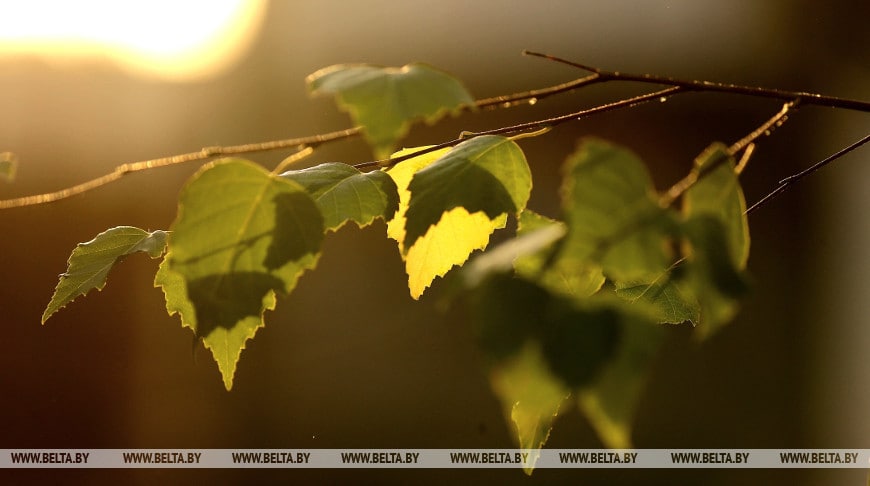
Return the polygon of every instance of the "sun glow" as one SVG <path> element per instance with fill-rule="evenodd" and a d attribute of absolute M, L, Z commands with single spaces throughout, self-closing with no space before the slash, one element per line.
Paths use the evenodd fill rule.
<path fill-rule="evenodd" d="M 240 58 L 251 44 L 265 15 L 266 0 L 216 0 L 202 1 L 158 0 L 138 1 L 96 0 L 29 0 L 0 3 L 0 58 L 21 55 L 35 55 L 53 61 L 77 61 L 107 58 L 124 68 L 137 74 L 179 81 L 202 79 L 220 73 Z"/>

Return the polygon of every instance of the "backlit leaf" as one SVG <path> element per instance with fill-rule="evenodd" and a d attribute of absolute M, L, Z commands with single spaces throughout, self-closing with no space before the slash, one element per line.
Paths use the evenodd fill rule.
<path fill-rule="evenodd" d="M 524 208 L 529 198 L 532 184 L 530 170 L 522 151 L 516 143 L 507 138 L 496 136 L 480 136 L 459 144 L 436 161 L 416 173 L 408 186 L 411 195 L 406 215 L 404 247 L 409 248 L 433 226 L 440 221 L 443 212 L 458 207 L 463 207 L 469 213 L 482 212 L 492 221 L 506 214 L 517 214 Z"/>
<path fill-rule="evenodd" d="M 578 260 L 599 262 L 605 275 L 615 280 L 629 281 L 650 279 L 662 273 L 674 259 L 668 249 L 672 223 L 669 214 L 660 207 L 649 175 L 643 163 L 629 151 L 598 140 L 590 139 L 584 141 L 568 160 L 563 192 L 568 233 L 562 252 Z"/>
<path fill-rule="evenodd" d="M 387 157 L 394 149 L 398 140 L 406 135 L 412 122 L 422 120 L 428 123 L 433 123 L 450 112 L 454 112 L 464 106 L 473 106 L 473 98 L 458 80 L 444 72 L 422 63 L 412 63 L 399 68 L 357 64 L 334 65 L 320 70 L 308 76 L 307 84 L 312 94 L 333 94 L 340 108 L 348 112 L 355 123 L 363 127 L 367 138 L 379 158 Z"/>
<path fill-rule="evenodd" d="M 288 294 L 303 271 L 314 267 L 319 256 L 324 231 L 322 216 L 316 203 L 301 186 L 287 179 L 272 175 L 261 167 L 243 160 L 227 159 L 205 166 L 187 184 L 181 195 L 178 215 L 173 225 L 166 262 L 156 281 L 166 293 L 167 310 L 182 313 L 182 322 L 193 329 L 211 351 L 223 376 L 225 387 L 230 390 L 237 362 L 245 344 L 263 324 L 263 311 L 274 308 L 276 293 Z"/>
<path fill-rule="evenodd" d="M 348 221 L 352 221 L 361 227 L 369 225 L 377 218 L 388 220 L 392 219 L 398 207 L 398 196 L 396 186 L 390 176 L 381 171 L 363 173 L 351 166 L 341 163 L 327 163 L 309 168 L 284 172 L 281 176 L 301 184 L 315 200 L 323 213 L 326 230 L 336 230 Z"/>
<path fill-rule="evenodd" d="M 409 288 L 413 298 L 418 298 L 437 276 L 442 276 L 454 266 L 463 264 L 474 250 L 486 248 L 493 230 L 504 227 L 508 212 L 515 212 L 524 207 L 531 189 L 530 171 L 521 150 L 510 140 L 500 137 L 481 137 L 461 144 L 450 151 L 445 149 L 401 162 L 388 171 L 399 189 L 400 204 L 395 217 L 388 225 L 388 236 L 398 241 L 409 278 Z M 394 157 L 412 153 L 420 148 L 396 153 Z"/>
<path fill-rule="evenodd" d="M 104 231 L 88 242 L 78 244 L 69 258 L 67 271 L 62 274 L 52 297 L 42 316 L 42 324 L 53 314 L 79 296 L 87 294 L 91 289 L 102 290 L 106 283 L 107 276 L 112 267 L 125 256 L 138 252 L 144 252 L 153 258 L 159 258 L 166 248 L 166 232 L 160 231 L 149 232 L 135 227 L 121 226 Z"/>

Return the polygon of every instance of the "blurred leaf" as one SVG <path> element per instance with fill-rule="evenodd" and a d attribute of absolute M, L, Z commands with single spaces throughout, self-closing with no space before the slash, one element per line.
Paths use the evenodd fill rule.
<path fill-rule="evenodd" d="M 587 417 L 606 447 L 614 449 L 632 449 L 631 428 L 638 402 L 643 392 L 652 363 L 660 348 L 663 337 L 663 330 L 660 326 L 654 325 L 642 318 L 623 313 L 620 320 L 620 339 L 614 356 L 606 364 L 592 384 L 581 388 L 577 395 L 580 408 Z"/>
<path fill-rule="evenodd" d="M 572 389 L 587 384 L 597 376 L 601 369 L 612 357 L 620 338 L 619 329 L 621 318 L 616 309 L 608 307 L 586 306 L 579 308 L 571 301 L 553 298 L 546 309 L 546 323 L 542 335 L 543 352 L 552 372 Z"/>
<path fill-rule="evenodd" d="M 509 359 L 492 367 L 489 374 L 490 382 L 496 396 L 501 403 L 506 419 L 513 423 L 516 428 L 516 440 L 520 449 L 529 449 L 530 457 L 524 465 L 525 474 L 531 474 L 540 455 L 540 451 L 546 442 L 562 404 L 569 397 L 570 392 L 558 379 L 554 378 L 543 359 L 540 348 L 536 343 L 528 342 L 521 350 Z"/>
<path fill-rule="evenodd" d="M 543 352 L 539 333 L 547 326 L 545 316 L 551 297 L 545 289 L 521 279 L 512 278 L 506 274 L 492 273 L 467 293 L 471 300 L 475 330 L 478 342 L 485 353 L 491 387 L 502 406 L 506 419 L 515 425 L 517 445 L 523 449 L 541 449 L 545 443 L 562 403 L 570 394 L 568 387 L 553 374 Z M 523 468 L 530 475 L 538 457 L 532 455 Z"/>
<path fill-rule="evenodd" d="M 717 143 L 705 150 L 696 160 L 693 172 L 701 176 L 697 182 L 687 190 L 683 197 L 683 212 L 687 220 L 702 215 L 712 216 L 722 222 L 727 242 L 728 252 L 733 263 L 740 269 L 745 269 L 749 254 L 750 238 L 745 199 L 737 176 L 734 171 L 735 163 L 724 145 Z"/>
<path fill-rule="evenodd" d="M 563 224 L 556 223 L 518 232 L 518 235 L 479 255 L 466 265 L 463 271 L 467 286 L 476 286 L 484 279 L 494 273 L 504 273 L 515 268 L 520 274 L 525 276 L 530 280 L 540 272 L 545 258 L 544 254 L 550 251 L 554 244 L 564 236 L 566 231 Z M 526 216 L 521 216 L 520 221 Z M 523 215 L 530 211 L 526 210 Z"/>
<path fill-rule="evenodd" d="M 561 253 L 557 252 L 559 242 L 551 241 L 547 248 L 541 248 L 535 253 L 527 252 L 518 257 L 515 262 L 515 268 L 519 274 L 544 286 L 552 291 L 577 298 L 586 298 L 596 293 L 606 281 L 600 266 L 579 259 L 569 253 Z M 518 226 L 518 238 L 558 228 L 562 234 L 566 234 L 566 225 L 562 222 L 548 218 L 527 209 L 520 214 Z"/>
<path fill-rule="evenodd" d="M 683 196 L 683 228 L 688 240 L 686 247 L 689 263 L 686 267 L 685 289 L 693 293 L 699 304 L 698 334 L 702 337 L 707 337 L 733 318 L 738 308 L 738 300 L 748 290 L 742 271 L 746 266 L 749 254 L 750 240 L 745 200 L 738 178 L 734 171 L 735 163 L 725 146 L 717 143 L 710 146 L 696 160 L 693 172 L 698 178 L 697 182 L 689 188 Z"/>
<path fill-rule="evenodd" d="M 643 163 L 629 151 L 598 140 L 588 139 L 583 142 L 578 149 L 568 160 L 563 192 L 568 233 L 562 252 L 581 262 L 599 262 L 605 275 L 617 281 L 627 281 L 651 279 L 665 271 L 673 258 L 668 249 L 669 237 L 673 230 L 673 223 L 668 213 L 660 207 L 649 175 Z"/>
<path fill-rule="evenodd" d="M 719 218 L 703 215 L 691 219 L 684 224 L 691 246 L 690 264 L 687 268 L 686 282 L 700 304 L 700 318 L 698 322 L 698 330 L 700 337 L 704 338 L 709 336 L 733 318 L 738 309 L 739 300 L 748 290 L 748 286 L 743 275 L 732 260 L 733 254 L 729 251 L 727 230 Z"/>
<path fill-rule="evenodd" d="M 470 300 L 475 333 L 485 355 L 492 385 L 506 413 L 517 426 L 520 447 L 541 448 L 546 440 L 560 405 L 572 390 L 577 391 L 581 407 L 609 448 L 627 444 L 631 419 L 651 361 L 660 343 L 661 329 L 620 299 L 597 298 L 580 301 L 563 297 L 529 281 L 504 274 L 493 273 L 466 294 Z"/>
<path fill-rule="evenodd" d="M 231 389 L 236 365 L 245 344 L 263 324 L 263 311 L 275 307 L 275 293 L 288 294 L 303 271 L 314 267 L 318 259 L 324 231 L 322 214 L 313 199 L 296 183 L 273 175 L 251 162 L 235 159 L 225 159 L 204 167 L 188 183 L 181 194 L 178 215 L 172 227 L 166 264 L 160 271 L 156 282 L 166 293 L 167 311 L 182 313 L 182 322 L 193 329 L 216 359 L 227 390 Z"/>
<path fill-rule="evenodd" d="M 68 259 L 68 269 L 60 278 L 54 293 L 42 316 L 42 323 L 45 323 L 50 316 L 79 296 L 85 295 L 92 289 L 102 290 L 105 286 L 108 273 L 117 262 L 127 255 L 138 252 L 148 253 L 151 258 L 159 258 L 166 248 L 166 232 L 160 231 L 149 232 L 135 227 L 121 226 L 104 231 L 88 242 L 78 244 Z"/>
<path fill-rule="evenodd" d="M 354 122 L 364 128 L 366 137 L 374 149 L 377 157 L 385 158 L 393 151 L 398 141 L 406 135 L 412 122 L 421 119 L 430 124 L 464 106 L 473 106 L 473 98 L 458 80 L 446 73 L 421 63 L 411 63 L 400 68 L 355 64 L 334 65 L 320 70 L 308 76 L 306 82 L 312 94 L 334 94 L 339 107 L 349 113 Z"/>
<path fill-rule="evenodd" d="M 17 156 L 11 152 L 2 152 L 0 155 L 0 179 L 4 179 L 8 182 L 14 180 L 18 163 Z"/>
<path fill-rule="evenodd" d="M 285 172 L 280 176 L 294 181 L 302 185 L 315 200 L 321 209 L 327 230 L 337 230 L 348 221 L 354 221 L 360 228 L 370 224 L 377 218 L 388 220 L 392 219 L 398 207 L 399 202 L 396 185 L 386 173 L 379 171 L 363 173 L 351 166 L 341 163 L 326 163 L 310 168 Z"/>
<path fill-rule="evenodd" d="M 569 388 L 588 384 L 612 354 L 619 338 L 618 329 L 620 318 L 616 307 L 585 304 L 581 306 L 574 300 L 565 298 L 527 280 L 494 273 L 472 292 L 475 327 L 481 347 L 492 361 L 497 362 L 517 352 L 526 341 L 534 341 L 540 344 L 543 356 L 551 372 Z"/>

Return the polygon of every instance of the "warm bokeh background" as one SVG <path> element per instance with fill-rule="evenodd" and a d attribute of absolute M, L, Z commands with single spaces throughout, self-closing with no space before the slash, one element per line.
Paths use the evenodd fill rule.
<path fill-rule="evenodd" d="M 509 429 L 482 373 L 468 327 L 457 309 L 442 310 L 440 282 L 418 303 L 408 297 L 399 255 L 380 223 L 363 231 L 347 228 L 327 238 L 319 268 L 303 277 L 293 296 L 283 300 L 242 356 L 232 393 L 225 392 L 212 358 L 163 309 L 162 294 L 150 284 L 157 263 L 138 255 L 112 271 L 107 288 L 69 306 L 41 327 L 38 321 L 73 246 L 116 224 L 165 230 L 174 218 L 177 192 L 197 167 L 193 164 L 132 175 L 115 184 L 57 204 L 0 211 L 2 351 L 0 355 L 1 448 L 513 448 Z M 870 100 L 870 4 L 864 2 L 545 1 L 533 2 L 275 0 L 268 5 L 246 50 L 225 70 L 185 81 L 131 73 L 104 59 L 84 56 L 68 61 L 0 50 L 0 151 L 15 151 L 22 160 L 16 183 L 0 185 L 0 198 L 54 190 L 106 173 L 120 163 L 224 145 L 308 135 L 348 127 L 350 121 L 327 99 L 308 99 L 302 80 L 308 73 L 337 62 L 369 62 L 396 66 L 420 59 L 454 73 L 478 98 L 556 84 L 582 74 L 567 67 L 520 56 L 522 49 L 540 50 L 610 69 L 820 92 Z M 863 358 L 870 348 L 868 191 L 870 153 L 865 147 L 809 179 L 751 217 L 753 293 L 735 322 L 709 342 L 695 344 L 686 329 L 676 330 L 655 369 L 637 419 L 635 442 L 639 448 L 870 448 L 870 381 Z M 687 172 L 693 157 L 713 140 L 735 141 L 779 109 L 779 102 L 726 95 L 691 94 L 563 126 L 545 137 L 522 141 L 536 177 L 532 208 L 556 216 L 559 166 L 581 136 L 596 135 L 624 144 L 645 158 L 663 188 Z M 864 484 L 866 472 L 826 470 L 771 470 L 623 471 L 539 470 L 529 479 L 517 471 L 400 471 L 136 470 L 64 472 L 64 484 L 186 484 L 195 479 L 220 484 L 251 484 L 259 480 L 378 484 L 496 480 L 504 484 L 600 482 L 636 484 Z M 806 106 L 772 137 L 762 141 L 744 177 L 747 200 L 756 201 L 782 178 L 819 160 L 867 133 L 868 114 Z M 483 129 L 563 113 L 645 90 L 635 86 L 605 86 L 543 101 L 532 107 L 471 115 L 412 133 L 407 145 L 440 142 L 465 129 Z M 574 409 L 560 418 L 547 446 L 555 448 L 593 448 L 601 445 Z M 358 139 L 319 149 L 308 163 L 369 160 L 371 153 Z M 57 471 L 0 471 L 4 485 L 58 481 Z M 286 153 L 250 157 L 271 167 Z M 173 35 L 155 24 L 153 36 Z"/>

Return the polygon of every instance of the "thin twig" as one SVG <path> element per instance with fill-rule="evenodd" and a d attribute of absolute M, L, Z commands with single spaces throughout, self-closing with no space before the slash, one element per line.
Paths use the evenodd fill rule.
<path fill-rule="evenodd" d="M 784 192 L 792 185 L 809 175 L 866 143 L 870 140 L 870 133 L 861 139 L 826 158 L 823 160 L 802 171 L 785 178 L 779 182 L 776 188 L 746 210 L 745 213 L 750 214 Z"/>
<path fill-rule="evenodd" d="M 377 167 L 383 168 L 392 166 L 403 161 L 445 148 L 452 147 L 472 138 L 487 135 L 508 135 L 527 132 L 549 128 L 571 121 L 578 120 L 596 114 L 639 105 L 650 101 L 667 99 L 668 97 L 683 91 L 680 87 L 671 87 L 662 90 L 606 104 L 564 115 L 491 130 L 476 132 L 465 132 L 458 138 L 422 149 L 399 157 L 366 162 L 353 165 L 357 169 Z"/>
<path fill-rule="evenodd" d="M 788 113 L 796 109 L 802 100 L 798 98 L 784 104 L 780 111 L 755 130 L 749 134 L 733 144 L 729 148 L 729 153 L 734 156 L 763 135 L 769 135 L 773 129 L 782 125 L 788 118 Z"/>
<path fill-rule="evenodd" d="M 601 81 L 597 73 L 581 78 L 565 83 L 545 88 L 507 95 L 482 99 L 475 102 L 476 108 L 487 108 L 498 107 L 507 108 L 518 104 L 524 102 L 536 101 L 547 97 L 577 89 Z"/>
<path fill-rule="evenodd" d="M 780 111 L 747 135 L 730 146 L 727 151 L 732 157 L 745 149 L 744 155 L 739 163 L 735 168 L 735 173 L 739 174 L 748 162 L 748 158 L 754 149 L 754 142 L 763 135 L 768 134 L 775 127 L 781 126 L 787 118 L 788 113 L 797 106 L 797 102 L 789 102 L 784 104 Z M 700 170 L 692 170 L 682 179 L 670 187 L 659 199 L 659 204 L 663 207 L 669 206 L 700 180 L 731 157 L 722 157 L 706 165 Z"/>
<path fill-rule="evenodd" d="M 561 63 L 591 72 L 598 76 L 597 82 L 613 81 L 626 81 L 682 87 L 687 90 L 713 92 L 722 92 L 777 99 L 787 101 L 800 99 L 803 104 L 825 106 L 866 112 L 870 112 L 870 102 L 836 97 L 812 93 L 722 83 L 707 81 L 685 80 L 646 74 L 634 74 L 612 71 L 608 71 L 567 60 L 551 55 L 530 51 L 524 51 L 524 55 L 534 56 Z"/>
<path fill-rule="evenodd" d="M 97 178 L 57 191 L 41 194 L 0 201 L 0 209 L 4 209 L 48 203 L 71 197 L 116 181 L 130 173 L 189 162 L 206 160 L 215 157 L 267 151 L 296 147 L 301 150 L 307 147 L 313 148 L 322 144 L 359 135 L 363 129 L 356 127 L 354 128 L 307 137 L 222 147 L 218 146 L 202 148 L 200 151 L 120 165 L 111 172 Z"/>

